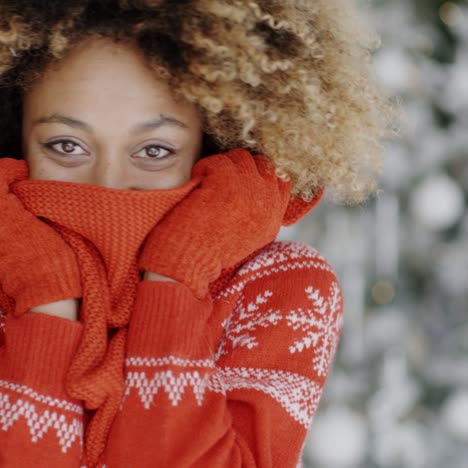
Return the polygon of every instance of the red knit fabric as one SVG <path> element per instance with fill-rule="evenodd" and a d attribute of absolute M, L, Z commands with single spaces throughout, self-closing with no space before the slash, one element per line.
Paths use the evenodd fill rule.
<path fill-rule="evenodd" d="M 291 205 L 290 195 L 291 181 L 285 182 L 276 176 L 274 166 L 269 158 L 261 155 L 254 157 L 246 150 L 240 149 L 223 154 L 215 155 L 197 162 L 192 171 L 192 176 L 202 178 L 200 186 L 169 213 L 162 222 L 153 229 L 146 240 L 137 264 L 141 270 L 156 272 L 188 286 L 199 300 L 208 294 L 210 284 L 218 278 L 222 270 L 236 264 L 252 252 L 274 240 L 286 218 L 289 223 L 291 217 L 296 216 L 300 206 L 294 201 L 292 213 L 286 213 Z M 315 205 L 315 200 L 309 204 Z"/>
<path fill-rule="evenodd" d="M 32 213 L 49 221 L 72 248 L 77 256 L 83 283 L 83 299 L 80 313 L 84 328 L 82 337 L 67 374 L 66 388 L 70 396 L 83 401 L 87 410 L 95 410 L 86 431 L 86 454 L 92 464 L 96 462 L 105 445 L 105 441 L 124 389 L 123 367 L 126 332 L 139 278 L 136 262 L 138 250 L 149 231 L 168 211 L 201 181 L 194 178 L 183 186 L 172 190 L 148 191 L 126 191 L 85 184 L 79 184 L 57 181 L 47 181 L 23 180 L 12 185 L 12 191 Z"/>
<path fill-rule="evenodd" d="M 54 406 L 55 415 L 73 421 L 58 442 L 45 422 L 40 437 L 26 430 L 27 426 L 7 418 L 7 426 L 0 434 L 0 447 L 19 447 L 5 454 L 0 450 L 0 466 L 27 467 L 47 452 L 47 466 L 97 466 L 98 458 L 109 467 L 126 466 L 294 466 L 258 462 L 264 455 L 252 452 L 254 444 L 261 444 L 262 431 L 269 432 L 267 425 L 283 421 L 284 411 L 273 410 L 275 417 L 256 428 L 253 421 L 243 423 L 236 429 L 231 410 L 246 413 L 238 403 L 227 410 L 226 391 L 242 392 L 242 386 L 234 383 L 243 376 L 227 374 L 221 380 L 214 364 L 223 363 L 235 350 L 238 357 L 250 345 L 221 338 L 231 315 L 235 315 L 239 294 L 259 305 L 257 296 L 265 286 L 283 292 L 272 303 L 279 300 L 286 314 L 288 304 L 304 305 L 307 298 L 298 295 L 298 289 L 313 278 L 309 273 L 313 271 L 318 294 L 329 304 L 331 347 L 327 348 L 313 374 L 314 405 L 303 395 L 309 423 L 328 372 L 341 328 L 341 299 L 336 278 L 326 262 L 308 248 L 299 254 L 300 267 L 287 278 L 258 277 L 259 270 L 247 280 L 243 275 L 258 262 L 262 269 L 262 249 L 225 271 L 210 287 L 211 295 L 202 300 L 196 298 L 184 284 L 139 281 L 136 259 L 143 240 L 154 225 L 200 182 L 194 180 L 175 190 L 132 192 L 66 182 L 25 180 L 14 184 L 12 190 L 30 211 L 46 220 L 58 231 L 77 254 L 83 282 L 83 299 L 80 322 L 71 322 L 41 314 L 28 313 L 17 319 L 11 313 L 12 301 L 3 294 L 0 306 L 6 313 L 6 340 L 0 351 L 0 396 L 5 390 L 9 403 L 23 391 L 41 408 L 55 400 L 63 402 Z M 149 408 L 156 411 L 148 413 L 144 395 L 151 387 L 134 385 L 135 372 L 147 379 L 154 366 L 145 364 L 147 359 L 159 359 L 165 370 L 162 379 L 180 376 L 195 391 L 196 401 L 182 399 L 176 413 L 169 414 L 170 408 L 178 405 L 172 395 L 184 393 L 176 383 L 173 392 L 167 392 L 167 381 Z M 209 428 L 200 445 L 187 444 L 185 426 L 210 421 Z M 258 368 L 282 370 L 278 364 L 286 355 L 270 358 L 275 345 L 271 343 L 259 355 Z M 315 204 L 303 204 L 292 201 L 284 219 L 300 218 Z M 297 346 L 308 360 L 316 351 L 308 334 Z M 303 429 L 296 431 L 290 457 L 298 457 L 305 433 Z M 288 326 L 284 319 L 283 333 L 299 330 L 292 315 Z M 81 450 L 80 423 L 86 427 L 84 454 Z M 148 430 L 162 445 L 147 443 Z M 295 373 L 307 373 L 299 358 Z M 292 248 L 288 261 L 295 262 L 299 258 Z M 11 416 L 11 405 L 7 408 L 0 403 L 0 416 L 4 410 Z M 201 375 L 204 382 L 201 387 L 192 383 Z M 286 258 L 284 253 L 273 249 L 279 260 Z M 163 450 L 154 461 L 156 446 Z M 81 399 L 86 410 L 80 412 Z M 256 390 L 248 389 L 255 396 L 261 385 Z M 272 405 L 267 397 L 263 405 Z M 188 364 L 190 371 L 181 371 Z M 281 333 L 275 339 L 281 341 Z"/>
<path fill-rule="evenodd" d="M 9 158 L 0 158 L 0 212 L 1 216 L 0 231 L 0 285 L 7 295 L 5 308 L 11 309 L 17 316 L 25 313 L 32 307 L 62 300 L 82 297 L 80 273 L 74 252 L 54 229 L 40 220 L 32 213 L 26 210 L 21 202 L 9 189 L 14 182 L 28 178 L 28 168 L 24 161 L 19 161 Z"/>

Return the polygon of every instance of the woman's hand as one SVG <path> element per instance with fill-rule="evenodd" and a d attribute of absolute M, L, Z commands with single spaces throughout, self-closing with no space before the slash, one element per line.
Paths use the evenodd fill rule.
<path fill-rule="evenodd" d="M 207 157 L 197 162 L 192 170 L 192 176 L 201 177 L 200 186 L 196 188 L 167 214 L 148 236 L 139 259 L 139 270 L 156 272 L 160 275 L 176 280 L 188 286 L 199 299 L 203 298 L 208 292 L 209 283 L 219 277 L 222 269 L 235 265 L 251 253 L 274 240 L 280 229 L 290 198 L 290 182 L 284 182 L 276 176 L 273 163 L 265 156 L 252 156 L 247 150 L 237 149 L 226 153 Z"/>
<path fill-rule="evenodd" d="M 36 306 L 31 308 L 29 312 L 38 312 L 42 313 L 75 321 L 78 320 L 79 303 L 79 299 L 66 299 L 43 305 Z"/>
<path fill-rule="evenodd" d="M 28 178 L 28 169 L 26 161 L 9 158 L 0 158 L 0 211 L 1 215 L 0 234 L 0 284 L 4 292 L 15 300 L 16 306 L 13 313 L 18 316 L 31 309 L 52 315 L 76 317 L 77 307 L 75 299 L 82 296 L 80 273 L 74 252 L 53 228 L 25 209 L 19 199 L 8 190 L 11 183 Z"/>
<path fill-rule="evenodd" d="M 144 274 L 143 280 L 154 281 L 156 281 L 177 282 L 176 280 L 167 277 L 153 272 L 147 271 Z"/>

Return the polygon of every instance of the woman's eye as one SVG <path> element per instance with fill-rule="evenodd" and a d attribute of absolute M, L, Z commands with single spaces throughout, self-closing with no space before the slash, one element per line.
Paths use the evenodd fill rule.
<path fill-rule="evenodd" d="M 143 159 L 153 159 L 157 160 L 166 159 L 172 154 L 174 153 L 174 151 L 163 147 L 158 145 L 148 145 L 134 155 Z"/>
<path fill-rule="evenodd" d="M 45 146 L 61 156 L 75 155 L 83 155 L 87 154 L 79 144 L 71 140 L 66 140 L 56 140 L 45 144 Z M 137 157 L 148 160 L 165 160 L 175 151 L 153 144 L 145 147 L 134 155 Z M 79 149 L 83 150 L 80 153 Z"/>
<path fill-rule="evenodd" d="M 45 146 L 51 149 L 57 153 L 63 155 L 76 155 L 87 154 L 84 152 L 75 152 L 74 150 L 81 147 L 80 145 L 70 140 L 57 140 L 47 143 Z M 56 149 L 60 147 L 63 150 Z"/>

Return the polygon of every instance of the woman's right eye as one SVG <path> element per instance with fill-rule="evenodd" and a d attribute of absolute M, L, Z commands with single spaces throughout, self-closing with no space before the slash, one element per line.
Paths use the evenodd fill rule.
<path fill-rule="evenodd" d="M 75 148 L 82 148 L 79 144 L 71 140 L 61 139 L 63 140 L 56 140 L 45 144 L 44 146 L 61 155 L 67 156 L 68 155 L 83 155 L 87 153 L 74 152 Z M 61 145 L 62 151 L 54 147 L 60 147 Z"/>

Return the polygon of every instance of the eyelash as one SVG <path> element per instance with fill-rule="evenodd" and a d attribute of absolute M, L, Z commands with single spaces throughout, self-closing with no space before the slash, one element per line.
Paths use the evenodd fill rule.
<path fill-rule="evenodd" d="M 73 154 L 58 151 L 52 147 L 62 143 L 71 143 L 76 146 L 81 146 L 73 140 L 63 139 L 51 141 L 42 145 L 44 146 L 62 157 L 67 158 L 71 156 L 81 156 Z M 148 148 L 153 147 L 159 148 L 168 151 L 169 154 L 162 157 L 156 157 L 152 158 L 150 157 L 141 159 L 154 160 L 158 161 L 167 159 L 175 153 L 175 151 L 169 148 L 159 145 L 155 144 L 151 144 L 144 147 L 137 152 L 139 152 Z"/>

